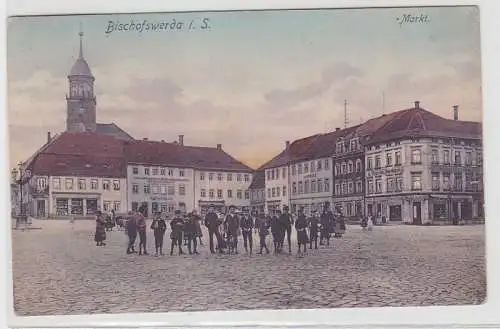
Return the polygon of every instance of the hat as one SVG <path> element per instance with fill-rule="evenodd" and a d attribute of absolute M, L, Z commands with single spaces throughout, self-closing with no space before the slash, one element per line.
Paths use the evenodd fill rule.
<path fill-rule="evenodd" d="M 236 207 L 234 205 L 230 205 L 228 209 L 235 209 Z"/>
<path fill-rule="evenodd" d="M 175 209 L 174 214 L 177 214 L 175 215 L 181 214 L 181 210 L 176 210 Z"/>

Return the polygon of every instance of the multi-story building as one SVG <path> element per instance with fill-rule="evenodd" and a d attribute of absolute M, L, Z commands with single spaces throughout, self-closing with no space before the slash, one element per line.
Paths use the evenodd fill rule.
<path fill-rule="evenodd" d="M 258 169 L 253 175 L 251 185 L 249 186 L 250 194 L 250 204 L 251 210 L 256 211 L 259 213 L 264 213 L 265 211 L 266 192 L 265 185 L 265 171 Z"/>
<path fill-rule="evenodd" d="M 262 166 L 259 170 L 263 170 L 265 173 L 265 208 L 266 212 L 270 213 L 276 210 L 281 209 L 286 205 L 290 207 L 289 191 L 290 193 L 289 166 L 291 156 L 290 147 L 290 143 L 288 140 L 285 145 L 285 149 L 279 154 Z"/>
<path fill-rule="evenodd" d="M 125 156 L 127 164 L 128 190 L 128 197 L 129 209 L 137 210 L 141 205 L 145 205 L 145 214 L 149 216 L 153 213 L 158 212 L 172 213 L 176 209 L 189 212 L 195 209 L 204 213 L 210 205 L 214 205 L 221 210 L 231 204 L 239 208 L 250 207 L 250 193 L 249 188 L 251 181 L 252 170 L 223 151 L 220 144 L 213 148 L 207 147 L 184 146 L 183 136 L 179 136 L 179 141 L 174 143 L 143 140 L 125 142 Z"/>
<path fill-rule="evenodd" d="M 343 134 L 337 139 L 335 150 L 333 153 L 334 181 L 333 199 L 334 207 L 342 209 L 343 214 L 346 218 L 358 220 L 364 215 L 364 199 L 365 191 L 364 187 L 365 181 L 364 161 L 365 163 L 364 151 L 358 131 L 359 125 L 342 130 L 338 129 Z"/>
<path fill-rule="evenodd" d="M 51 139 L 22 166 L 31 173 L 28 183 L 23 185 L 23 191 L 26 213 L 37 218 L 52 217 L 83 217 L 92 215 L 98 210 L 109 211 L 113 209 L 118 212 L 125 211 L 126 207 L 126 177 L 122 143 L 114 137 L 92 133 L 71 133 L 65 132 Z"/>
<path fill-rule="evenodd" d="M 458 121 L 458 106 L 454 107 L 454 120 L 443 118 L 421 108 L 419 102 L 415 102 L 415 107 L 389 114 L 379 118 L 372 119 L 370 124 L 376 127 L 370 137 L 365 138 L 363 142 L 366 150 L 366 212 L 382 219 L 417 224 L 426 224 L 438 222 L 449 222 L 474 219 L 483 217 L 482 150 L 481 123 Z"/>

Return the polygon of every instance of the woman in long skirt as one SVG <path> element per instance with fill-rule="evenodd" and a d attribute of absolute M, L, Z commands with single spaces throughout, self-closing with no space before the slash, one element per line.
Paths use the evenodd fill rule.
<path fill-rule="evenodd" d="M 297 233 L 298 251 L 298 255 L 302 254 L 301 253 L 301 247 L 303 247 L 302 253 L 303 255 L 306 253 L 307 245 L 307 234 L 306 230 L 307 226 L 307 220 L 303 212 L 303 208 L 302 207 L 299 211 L 298 217 L 296 223 L 295 221 L 295 226 Z"/>
<path fill-rule="evenodd" d="M 101 211 L 97 211 L 96 218 L 96 225 L 95 238 L 96 246 L 103 246 L 107 245 L 102 241 L 106 241 L 106 223 Z"/>

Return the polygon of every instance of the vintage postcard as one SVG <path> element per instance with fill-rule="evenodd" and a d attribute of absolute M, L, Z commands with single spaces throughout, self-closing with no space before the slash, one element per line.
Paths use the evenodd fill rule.
<path fill-rule="evenodd" d="M 17 317 L 72 315 L 220 311 L 481 305 L 487 297 L 485 235 L 480 17 L 478 6 L 439 7 L 371 8 L 155 13 L 9 17 L 7 26 L 8 104 L 10 167 L 13 311 Z"/>

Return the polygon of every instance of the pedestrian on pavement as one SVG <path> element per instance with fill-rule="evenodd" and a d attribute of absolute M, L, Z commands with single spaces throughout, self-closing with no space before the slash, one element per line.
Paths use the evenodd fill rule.
<path fill-rule="evenodd" d="M 361 226 L 363 231 L 365 231 L 367 229 L 368 223 L 368 217 L 362 217 L 360 225 Z"/>
<path fill-rule="evenodd" d="M 216 213 L 213 205 L 210 205 L 207 213 L 205 217 L 204 224 L 207 227 L 209 236 L 209 245 L 211 253 L 214 254 L 215 252 L 213 238 L 215 234 L 217 244 L 219 247 L 222 246 L 222 240 L 219 228 L 221 221 Z M 220 253 L 222 253 L 222 248 L 218 248 Z"/>
<path fill-rule="evenodd" d="M 170 255 L 173 255 L 173 249 L 175 244 L 177 244 L 179 249 L 179 255 L 184 253 L 182 249 L 183 231 L 184 225 L 184 221 L 181 215 L 181 211 L 179 210 L 175 210 L 174 214 L 174 218 L 171 220 L 170 224 L 172 231 L 170 235 L 171 240 L 172 240 L 171 244 Z"/>
<path fill-rule="evenodd" d="M 192 212 L 192 214 L 195 218 L 196 228 L 196 233 L 199 240 L 199 244 L 200 246 L 204 246 L 203 244 L 202 237 L 203 235 L 201 225 L 202 218 L 199 216 L 195 208 Z"/>
<path fill-rule="evenodd" d="M 310 249 L 312 249 L 313 241 L 315 245 L 315 249 L 318 249 L 318 240 L 319 224 L 319 220 L 317 215 L 317 211 L 314 209 L 312 212 L 311 218 L 309 220 L 309 235 Z"/>
<path fill-rule="evenodd" d="M 278 210 L 275 210 L 271 218 L 271 222 L 270 224 L 273 241 L 274 247 L 274 253 L 277 254 L 281 252 L 283 244 L 284 231 L 279 219 L 281 216 L 281 212 L 278 208 Z"/>
<path fill-rule="evenodd" d="M 302 206 L 299 210 L 297 220 L 295 223 L 295 228 L 297 232 L 298 252 L 297 254 L 300 255 L 301 253 L 301 247 L 303 247 L 302 250 L 302 254 L 303 256 L 306 252 L 307 246 L 307 234 L 306 230 L 307 226 L 307 221 L 306 216 L 305 216 L 303 207 Z"/>
<path fill-rule="evenodd" d="M 369 215 L 367 219 L 367 229 L 370 231 L 374 230 L 373 229 L 374 224 L 373 217 L 374 216 Z"/>
<path fill-rule="evenodd" d="M 281 248 L 283 248 L 284 238 L 286 232 L 286 236 L 288 245 L 289 253 L 291 253 L 291 235 L 292 231 L 293 219 L 290 213 L 289 212 L 289 208 L 286 204 L 283 208 L 283 212 L 280 217 L 280 222 L 283 227 L 282 237 Z"/>
<path fill-rule="evenodd" d="M 195 215 L 196 214 L 191 213 L 189 214 L 188 215 L 187 220 L 184 226 L 184 230 L 185 238 L 187 239 L 188 243 L 188 251 L 190 255 L 195 254 L 199 254 L 197 250 L 197 228 L 196 223 L 197 219 Z M 193 248 L 192 250 L 192 246 L 193 244 Z"/>
<path fill-rule="evenodd" d="M 248 251 L 247 244 L 250 250 L 250 254 L 252 254 L 253 246 L 253 241 L 252 230 L 254 227 L 254 222 L 252 217 L 248 214 L 244 214 L 242 217 L 241 224 L 241 228 L 243 237 L 245 253 L 246 251 L 248 254 Z"/>
<path fill-rule="evenodd" d="M 226 233 L 228 237 L 228 241 L 234 250 L 234 254 L 238 254 L 238 239 L 240 228 L 240 221 L 239 216 L 235 213 L 236 207 L 232 205 L 229 208 L 229 212 L 226 216 L 224 223 L 226 229 Z"/>
<path fill-rule="evenodd" d="M 147 239 L 146 232 L 147 225 L 145 216 L 143 214 L 145 211 L 145 209 L 141 209 L 136 213 L 137 231 L 138 229 L 139 239 L 139 255 L 148 255 L 146 247 L 146 243 Z"/>
<path fill-rule="evenodd" d="M 155 250 L 156 248 L 155 256 L 158 256 L 158 254 L 163 255 L 163 242 L 165 233 L 167 228 L 166 223 L 164 219 L 161 215 L 160 213 L 156 213 L 156 214 L 151 225 L 151 229 L 152 229 L 154 233 L 155 243 Z"/>
<path fill-rule="evenodd" d="M 105 220 L 101 211 L 97 211 L 96 214 L 96 223 L 95 238 L 96 246 L 103 246 L 107 245 L 103 242 L 106 240 L 106 224 Z"/>
<path fill-rule="evenodd" d="M 324 244 L 324 240 L 328 241 L 327 242 L 327 246 L 328 244 L 329 246 L 331 233 L 333 228 L 332 227 L 334 220 L 332 211 L 330 209 L 330 205 L 329 201 L 324 203 L 323 211 L 321 215 L 320 222 L 321 226 L 320 245 Z"/>
<path fill-rule="evenodd" d="M 131 254 L 136 252 L 135 249 L 135 243 L 137 235 L 137 224 L 135 218 L 135 214 L 133 211 L 129 211 L 128 214 L 125 229 L 129 239 L 127 250 L 127 254 Z"/>
<path fill-rule="evenodd" d="M 344 216 L 343 216 L 341 207 L 337 207 L 336 210 L 335 218 L 335 222 L 334 237 L 337 238 L 341 238 L 345 232 L 346 229 Z"/>
<path fill-rule="evenodd" d="M 265 249 L 267 254 L 269 254 L 269 250 L 266 244 L 266 238 L 268 234 L 269 236 L 269 228 L 270 224 L 268 220 L 266 220 L 266 217 L 264 213 L 261 213 L 257 222 L 257 226 L 260 240 L 260 249 L 259 254 L 262 254 L 263 250 L 264 249 Z"/>

